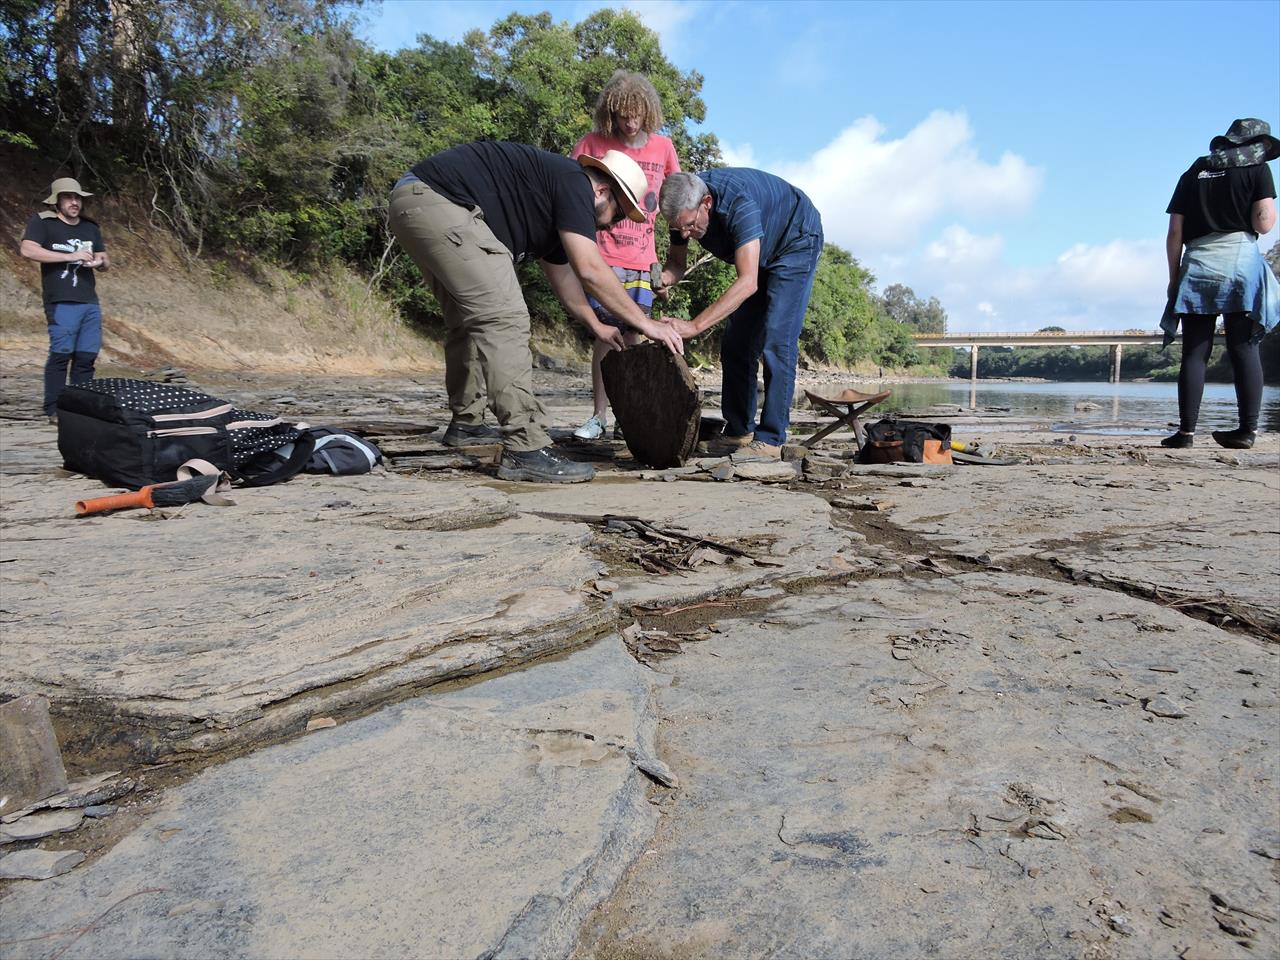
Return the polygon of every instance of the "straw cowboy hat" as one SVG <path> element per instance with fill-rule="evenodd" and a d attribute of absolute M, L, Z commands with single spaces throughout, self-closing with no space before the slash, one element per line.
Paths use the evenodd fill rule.
<path fill-rule="evenodd" d="M 1269 124 L 1253 117 L 1234 120 L 1226 134 L 1212 138 L 1210 145 L 1210 163 L 1214 166 L 1248 166 L 1273 160 L 1280 156 L 1280 140 L 1271 135 Z"/>
<path fill-rule="evenodd" d="M 83 191 L 78 181 L 72 178 L 59 178 L 51 183 L 50 194 L 43 202 L 49 205 L 56 205 L 58 201 L 58 196 L 63 193 L 73 193 L 83 197 L 90 197 L 94 194 Z"/>
<path fill-rule="evenodd" d="M 607 173 L 619 188 L 618 195 L 623 204 L 627 217 L 634 222 L 643 223 L 647 221 L 648 213 L 656 209 L 656 199 L 648 188 L 648 181 L 640 166 L 630 157 L 618 150 L 609 150 L 600 159 L 584 154 L 578 158 L 581 165 L 595 168 Z"/>

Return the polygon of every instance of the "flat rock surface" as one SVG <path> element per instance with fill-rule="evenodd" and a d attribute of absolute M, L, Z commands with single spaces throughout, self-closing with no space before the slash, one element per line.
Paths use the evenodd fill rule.
<path fill-rule="evenodd" d="M 1080 576 L 1163 593 L 1168 601 L 1194 599 L 1225 601 L 1280 634 L 1280 474 L 1273 457 L 1233 466 L 1210 459 L 1165 462 L 1157 472 L 1145 465 L 1075 465 L 957 468 L 955 474 L 926 488 L 896 487 L 893 519 L 900 527 L 970 556 L 986 554 L 999 563 L 1030 557 L 1045 558 Z M 1013 489 L 1035 494 L 1010 496 Z"/>
<path fill-rule="evenodd" d="M 47 427 L 10 426 L 7 465 L 27 468 L 5 476 L 4 522 L 11 532 L 0 551 L 6 622 L 20 637 L 0 664 L 0 694 L 39 691 L 65 711 L 69 703 L 102 706 L 146 725 L 125 754 L 143 758 L 279 739 L 317 712 L 367 707 L 420 686 L 524 661 L 578 644 L 613 625 L 616 609 L 582 589 L 602 574 L 590 524 L 537 516 L 643 511 L 703 536 L 756 538 L 759 553 L 780 558 L 775 565 L 706 568 L 656 584 L 642 580 L 634 596 L 677 597 L 726 590 L 785 572 L 807 572 L 819 556 L 837 551 L 843 539 L 831 532 L 823 501 L 807 497 L 769 498 L 758 489 L 691 484 L 650 511 L 630 488 L 604 482 L 576 489 L 490 482 L 482 472 L 435 479 L 384 473 L 342 478 L 302 476 L 279 486 L 236 491 L 237 506 L 127 511 L 89 519 L 70 517 L 72 503 L 104 488 L 98 483 L 58 472 Z"/>
<path fill-rule="evenodd" d="M 785 601 L 761 617 L 719 620 L 720 632 L 656 667 L 673 678 L 660 692 L 661 751 L 681 782 L 652 845 L 586 928 L 578 958 L 667 957 L 1175 956 L 1199 939 L 1234 957 L 1247 939 L 1250 956 L 1274 956 L 1280 949 L 1274 861 L 1260 853 L 1280 835 L 1274 788 L 1280 739 L 1273 712 L 1246 709 L 1243 698 L 1278 686 L 1274 650 L 1149 603 L 1088 587 L 985 572 L 944 579 L 875 580 Z M 1181 720 L 1153 717 L 1143 702 L 1176 698 L 1187 712 Z M 1232 917 L 1254 933 L 1233 940 L 1218 923 Z"/>
<path fill-rule="evenodd" d="M 1 927 L 5 958 L 43 958 L 69 947 L 68 957 L 162 956 L 274 958 L 541 956 L 565 955 L 584 914 L 606 894 L 651 833 L 658 814 L 646 798 L 650 783 L 632 759 L 652 752 L 651 672 L 635 664 L 616 638 L 559 661 L 439 695 L 430 694 L 226 764 L 171 792 L 144 825 L 97 862 L 57 881 L 15 887 L 3 903 Z"/>
<path fill-rule="evenodd" d="M 61 810 L 50 812 L 30 814 L 10 823 L 0 823 L 0 845 L 23 840 L 37 839 L 54 834 L 74 830 L 84 818 L 84 813 L 79 810 Z"/>
<path fill-rule="evenodd" d="M 445 416 L 440 382 L 271 380 L 249 375 L 197 385 L 266 411 L 273 396 L 315 423 L 345 423 L 393 439 L 388 473 L 344 480 L 311 478 L 241 495 L 241 505 L 71 520 L 70 504 L 102 487 L 60 474 L 47 425 L 6 422 L 0 453 L 0 578 L 5 636 L 0 693 L 47 692 L 70 769 L 121 771 L 89 792 L 96 804 L 123 790 L 117 815 L 38 842 L 86 848 L 90 861 L 55 882 L 0 886 L 4 947 L 48 957 L 80 930 L 89 931 L 66 955 L 362 956 L 803 957 L 1013 956 L 1110 958 L 1280 956 L 1280 663 L 1275 622 L 1280 568 L 1280 437 L 1266 433 L 1252 452 L 1162 451 L 1151 440 L 1002 431 L 997 450 L 1017 466 L 848 468 L 848 444 L 823 443 L 806 475 L 776 485 L 691 471 L 642 471 L 617 442 L 563 447 L 600 468 L 595 482 L 566 488 L 496 482 L 485 450 L 460 455 L 437 444 Z M 541 375 L 555 435 L 563 439 L 590 411 L 585 380 Z M 138 759 L 196 755 L 207 768 L 162 781 Z M 233 761 L 218 752 L 279 741 Z M 0 394 L 0 418 L 19 403 Z"/>
<path fill-rule="evenodd" d="M 85 856 L 81 851 L 69 850 L 48 851 L 40 849 L 28 849 L 12 852 L 0 858 L 0 880 L 21 880 L 44 881 L 67 873 L 84 861 Z M 9 944 L 5 944 L 7 953 Z"/>

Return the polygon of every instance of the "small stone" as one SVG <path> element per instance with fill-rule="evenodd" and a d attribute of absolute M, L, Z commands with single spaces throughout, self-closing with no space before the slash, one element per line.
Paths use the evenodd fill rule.
<path fill-rule="evenodd" d="M 83 812 L 85 817 L 93 819 L 102 819 L 110 816 L 117 812 L 118 808 L 112 804 L 99 804 L 84 808 Z"/>
<path fill-rule="evenodd" d="M 0 814 L 6 815 L 65 790 L 68 785 L 58 743 L 50 720 L 48 701 L 43 697 L 28 693 L 0 705 L 0 755 L 5 759 L 0 766 Z"/>
<path fill-rule="evenodd" d="M 1275 709 L 1280 703 L 1275 698 L 1265 697 L 1247 697 L 1242 699 L 1242 705 L 1248 708 L 1255 709 Z"/>
<path fill-rule="evenodd" d="M 713 467 L 709 472 L 711 476 L 716 480 L 721 481 L 731 480 L 735 474 L 734 466 L 730 461 L 726 460 Z"/>
<path fill-rule="evenodd" d="M 73 850 L 47 851 L 38 849 L 28 849 L 9 854 L 0 860 L 0 879 L 19 879 L 42 880 L 49 879 L 66 873 L 85 860 L 84 852 Z"/>
<path fill-rule="evenodd" d="M 1144 705 L 1145 710 L 1157 716 L 1176 719 L 1188 716 L 1187 711 L 1166 697 L 1161 696 L 1148 700 Z"/>
<path fill-rule="evenodd" d="M 810 454 L 803 459 L 802 467 L 806 477 L 813 479 L 830 479 L 845 476 L 848 472 L 848 465 L 839 460 Z"/>
<path fill-rule="evenodd" d="M 1232 936 L 1250 940 L 1256 935 L 1256 931 L 1241 919 L 1228 914 L 1218 913 L 1214 916 L 1221 929 Z"/>
<path fill-rule="evenodd" d="M 784 444 L 781 451 L 781 459 L 786 462 L 803 461 L 809 454 L 808 448 L 798 444 Z"/>
<path fill-rule="evenodd" d="M 800 475 L 795 464 L 778 461 L 739 461 L 732 465 L 734 473 L 738 478 L 765 483 L 789 482 L 798 479 Z"/>
<path fill-rule="evenodd" d="M 1148 670 L 1154 672 L 1170 674 L 1175 674 L 1179 673 L 1179 669 L 1173 666 L 1169 665 L 1158 664 L 1149 666 Z"/>
<path fill-rule="evenodd" d="M 81 823 L 84 814 L 79 810 L 61 810 L 53 812 L 32 814 L 14 822 L 0 826 L 0 844 L 23 840 L 33 840 L 54 834 L 72 831 Z"/>
<path fill-rule="evenodd" d="M 1130 920 L 1127 916 L 1117 914 L 1109 917 L 1109 921 L 1112 928 L 1123 935 L 1130 936 L 1134 933 L 1134 929 Z"/>
<path fill-rule="evenodd" d="M 306 731 L 310 732 L 315 730 L 333 728 L 337 725 L 336 721 L 330 717 L 313 717 L 308 722 L 306 726 Z"/>
<path fill-rule="evenodd" d="M 620 587 L 617 583 L 609 580 L 601 579 L 597 579 L 593 585 L 595 590 L 601 593 L 608 594 L 614 593 Z"/>
<path fill-rule="evenodd" d="M 894 646 L 891 650 L 891 654 L 895 660 L 905 661 L 911 659 L 911 652 L 909 648 L 899 647 Z"/>

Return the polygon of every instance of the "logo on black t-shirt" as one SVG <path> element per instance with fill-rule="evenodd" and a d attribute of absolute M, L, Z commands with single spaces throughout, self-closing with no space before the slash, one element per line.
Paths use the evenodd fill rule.
<path fill-rule="evenodd" d="M 64 242 L 51 244 L 51 249 L 62 252 L 74 253 L 83 249 L 92 253 L 92 242 L 73 238 Z M 66 264 L 58 279 L 65 280 L 70 276 L 70 286 L 74 289 L 78 284 L 78 271 L 83 261 L 75 261 Z"/>
<path fill-rule="evenodd" d="M 1226 170 L 1220 170 L 1213 171 L 1209 170 L 1202 170 L 1197 174 L 1197 179 L 1210 179 L 1219 178 L 1225 176 Z"/>

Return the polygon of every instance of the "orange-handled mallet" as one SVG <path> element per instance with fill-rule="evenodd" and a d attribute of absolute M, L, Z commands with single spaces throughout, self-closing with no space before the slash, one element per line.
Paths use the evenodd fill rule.
<path fill-rule="evenodd" d="M 182 506 L 201 499 L 218 480 L 217 475 L 202 475 L 183 480 L 145 486 L 135 492 L 78 501 L 75 505 L 77 516 L 84 516 L 109 511 L 139 507 L 149 508 Z"/>

